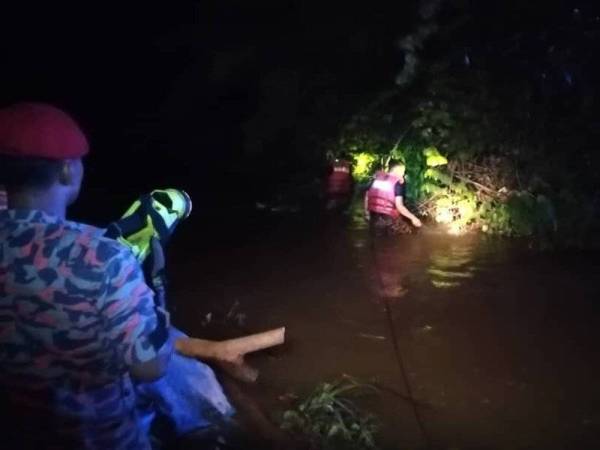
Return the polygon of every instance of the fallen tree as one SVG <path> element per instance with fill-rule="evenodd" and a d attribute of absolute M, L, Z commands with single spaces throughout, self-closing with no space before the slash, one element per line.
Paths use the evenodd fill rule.
<path fill-rule="evenodd" d="M 246 364 L 244 358 L 246 354 L 283 344 L 285 340 L 285 327 L 264 332 L 222 341 L 215 341 L 193 338 L 182 338 L 177 340 L 175 344 L 176 350 L 183 355 L 199 359 L 204 361 L 211 362 L 235 378 L 247 382 L 255 382 L 258 376 L 258 370 Z"/>

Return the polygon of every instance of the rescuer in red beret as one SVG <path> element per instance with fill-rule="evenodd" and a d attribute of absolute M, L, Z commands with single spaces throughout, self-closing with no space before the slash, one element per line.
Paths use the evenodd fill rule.
<path fill-rule="evenodd" d="M 0 184 L 5 186 L 8 196 L 8 209 L 0 211 L 0 347 L 0 431 L 3 449 L 55 448 L 66 449 L 151 449 L 150 441 L 136 408 L 136 383 L 155 380 L 164 375 L 173 351 L 166 322 L 158 318 L 152 290 L 147 286 L 140 265 L 129 249 L 104 235 L 104 230 L 66 219 L 66 209 L 78 197 L 84 173 L 82 158 L 88 151 L 88 142 L 78 125 L 68 114 L 52 106 L 38 103 L 19 103 L 0 110 Z"/>
<path fill-rule="evenodd" d="M 83 176 L 83 168 L 82 159 L 89 151 L 88 141 L 78 125 L 69 115 L 57 108 L 43 103 L 18 103 L 0 110 L 0 183 L 8 193 L 8 205 L 15 204 L 25 208 L 35 202 L 45 211 L 62 218 L 65 218 L 66 209 L 78 196 Z"/>

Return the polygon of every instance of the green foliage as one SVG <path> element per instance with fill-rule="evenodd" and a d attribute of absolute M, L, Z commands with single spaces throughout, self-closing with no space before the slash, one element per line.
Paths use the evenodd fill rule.
<path fill-rule="evenodd" d="M 538 241 L 551 242 L 555 245 L 588 246 L 595 229 L 600 228 L 598 213 L 600 201 L 594 197 L 600 179 L 593 168 L 597 166 L 598 157 L 592 144 L 584 148 L 587 130 L 577 128 L 577 122 L 553 120 L 544 107 L 540 109 L 532 99 L 531 86 L 525 82 L 505 83 L 492 72 L 478 69 L 451 70 L 447 61 L 438 61 L 423 67 L 420 84 L 407 95 L 399 92 L 367 108 L 343 132 L 338 144 L 361 161 L 361 171 L 357 178 L 362 182 L 379 169 L 385 169 L 390 158 L 403 161 L 406 165 L 406 200 L 410 208 L 416 208 L 420 214 L 456 233 L 479 229 L 488 234 L 516 237 L 535 237 Z"/>
<path fill-rule="evenodd" d="M 423 150 L 423 154 L 426 159 L 426 165 L 429 167 L 434 167 L 446 165 L 448 164 L 448 160 L 443 156 L 441 155 L 436 147 L 428 147 Z"/>
<path fill-rule="evenodd" d="M 351 153 L 353 160 L 352 172 L 354 179 L 360 182 L 364 182 L 370 177 L 373 170 L 374 165 L 378 160 L 377 156 L 372 153 L 366 152 L 360 152 L 356 153 Z"/>
<path fill-rule="evenodd" d="M 491 202 L 485 205 L 482 214 L 482 222 L 486 224 L 485 230 L 490 233 L 511 236 L 527 236 L 536 235 L 545 236 L 556 231 L 556 220 L 553 206 L 549 199 L 542 195 L 535 195 L 525 191 L 516 191 L 504 202 Z"/>
<path fill-rule="evenodd" d="M 483 231 L 490 234 L 503 235 L 511 235 L 511 228 L 510 224 L 511 216 L 507 203 L 493 202 L 487 202 L 482 205 L 480 210 L 483 223 L 482 228 Z"/>
<path fill-rule="evenodd" d="M 294 409 L 286 411 L 283 416 L 282 428 L 308 441 L 312 448 L 327 450 L 376 450 L 375 435 L 378 428 L 372 415 L 361 412 L 350 398 L 350 394 L 376 389 L 368 385 L 362 384 L 350 378 L 346 378 L 332 383 L 322 383 Z"/>
<path fill-rule="evenodd" d="M 342 134 L 338 141 L 338 145 L 339 149 L 354 154 L 364 152 L 374 154 L 380 154 L 386 152 L 386 140 L 377 132 L 364 126 L 359 126 L 352 123 Z"/>
<path fill-rule="evenodd" d="M 456 232 L 478 229 L 490 234 L 509 236 L 534 236 L 561 246 L 592 246 L 600 229 L 600 176 L 598 171 L 600 156 L 595 144 L 598 140 L 598 105 L 596 91 L 584 69 L 593 53 L 580 54 L 581 63 L 576 81 L 570 80 L 568 88 L 561 82 L 565 55 L 579 54 L 572 41 L 554 42 L 549 50 L 534 56 L 546 69 L 543 79 L 533 80 L 531 70 L 523 68 L 521 62 L 528 51 L 522 45 L 529 35 L 520 33 L 498 42 L 478 42 L 470 49 L 458 50 L 452 37 L 467 24 L 473 25 L 466 9 L 458 8 L 455 18 L 438 22 L 434 14 L 414 31 L 398 40 L 405 56 L 402 72 L 396 78 L 397 90 L 388 89 L 375 94 L 372 102 L 356 114 L 341 133 L 340 146 L 354 152 L 366 152 L 372 154 L 370 172 L 385 167 L 390 158 L 403 160 L 407 166 L 406 181 L 407 202 L 422 214 Z M 439 34 L 434 52 L 425 52 L 423 47 L 433 33 Z M 575 35 L 586 32 L 579 22 L 570 21 L 571 32 Z"/>
<path fill-rule="evenodd" d="M 549 199 L 542 195 L 534 195 L 527 191 L 513 191 L 506 197 L 500 194 L 495 196 L 488 193 L 484 193 L 466 183 L 453 179 L 452 175 L 437 169 L 430 168 L 425 172 L 423 188 L 430 201 L 429 214 L 435 222 L 449 226 L 449 232 L 458 233 L 473 229 L 480 229 L 486 233 L 516 237 L 530 236 L 551 232 L 555 227 L 554 209 Z"/>
<path fill-rule="evenodd" d="M 416 145 L 395 146 L 389 151 L 350 151 L 354 159 L 354 174 L 360 182 L 373 175 L 374 171 L 379 168 L 387 168 L 387 164 L 391 159 L 403 161 L 406 165 L 406 189 L 408 202 L 417 206 L 421 215 L 429 217 L 432 221 L 446 227 L 450 233 L 457 234 L 472 230 L 479 229 L 489 234 L 519 237 L 553 233 L 556 228 L 556 218 L 552 202 L 548 197 L 525 190 L 490 189 L 484 190 L 471 180 L 458 175 L 449 168 L 449 159 L 434 146 L 420 147 Z M 486 168 L 487 177 L 505 181 L 500 171 L 507 170 L 503 165 L 495 165 L 496 159 L 491 159 Z M 378 149 L 383 147 L 380 143 Z"/>
<path fill-rule="evenodd" d="M 429 167 L 424 171 L 422 188 L 425 200 L 420 213 L 429 215 L 436 223 L 446 225 L 450 233 L 460 233 L 479 225 L 480 216 L 479 212 L 482 200 L 473 189 L 463 182 L 455 179 L 440 167 Z"/>

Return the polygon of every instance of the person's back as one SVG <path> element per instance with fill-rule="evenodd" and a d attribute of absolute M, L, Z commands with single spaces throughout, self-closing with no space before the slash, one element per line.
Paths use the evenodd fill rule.
<path fill-rule="evenodd" d="M 9 209 L 0 212 L 0 409 L 2 413 L 0 428 L 3 449 L 149 449 L 148 438 L 141 433 L 136 412 L 132 375 L 141 380 L 151 380 L 161 376 L 172 349 L 168 340 L 168 328 L 156 313 L 152 290 L 146 285 L 140 266 L 131 252 L 119 243 L 101 236 L 102 230 L 65 220 L 66 208 L 77 198 L 83 175 L 82 157 L 87 151 L 87 142 L 74 122 L 62 112 L 46 105 L 22 104 L 0 110 L 0 183 L 6 186 Z"/>
<path fill-rule="evenodd" d="M 378 234 L 383 232 L 386 234 L 398 234 L 412 231 L 403 219 L 408 219 L 414 227 L 421 227 L 421 221 L 411 212 L 407 208 L 404 203 L 405 182 L 404 181 L 405 167 L 404 163 L 398 162 L 390 162 L 390 172 L 381 171 L 377 172 L 369 187 L 365 193 L 364 200 L 364 207 L 365 219 L 370 221 L 372 229 Z"/>
<path fill-rule="evenodd" d="M 331 166 L 329 175 L 327 179 L 327 194 L 331 196 L 338 195 L 350 195 L 352 191 L 352 186 L 353 182 L 350 162 L 345 160 L 338 160 L 336 159 Z"/>
<path fill-rule="evenodd" d="M 146 438 L 137 435 L 133 389 L 126 364 L 138 350 L 131 347 L 144 330 L 139 328 L 142 315 L 153 316 L 152 293 L 138 283 L 141 275 L 132 255 L 117 242 L 100 237 L 101 230 L 58 219 L 39 211 L 9 210 L 0 213 L 0 376 L 5 410 L 4 418 L 10 418 L 2 435 L 21 445 L 28 443 L 39 448 L 47 448 L 53 444 L 60 448 L 142 448 Z"/>

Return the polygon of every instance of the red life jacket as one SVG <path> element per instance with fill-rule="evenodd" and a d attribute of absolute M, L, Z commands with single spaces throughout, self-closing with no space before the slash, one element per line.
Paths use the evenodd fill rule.
<path fill-rule="evenodd" d="M 347 161 L 341 160 L 335 162 L 332 167 L 332 171 L 327 180 L 327 194 L 349 194 L 352 190 L 352 183 L 351 164 Z"/>
<path fill-rule="evenodd" d="M 400 214 L 395 205 L 395 187 L 396 183 L 401 181 L 401 179 L 391 174 L 381 171 L 377 173 L 373 182 L 367 193 L 368 199 L 367 207 L 369 211 L 390 216 L 396 219 Z"/>

